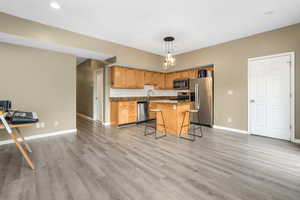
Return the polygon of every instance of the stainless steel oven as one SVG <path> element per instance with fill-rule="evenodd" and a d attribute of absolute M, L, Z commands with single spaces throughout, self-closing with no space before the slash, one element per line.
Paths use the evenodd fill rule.
<path fill-rule="evenodd" d="M 173 87 L 174 89 L 185 90 L 189 89 L 189 79 L 186 79 L 182 80 L 174 80 L 173 83 Z"/>

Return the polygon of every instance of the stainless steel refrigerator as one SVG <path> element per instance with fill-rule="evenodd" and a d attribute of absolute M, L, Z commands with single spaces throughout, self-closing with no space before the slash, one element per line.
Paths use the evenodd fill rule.
<path fill-rule="evenodd" d="M 209 76 L 211 77 L 206 77 L 194 79 L 190 79 L 189 88 L 190 95 L 190 99 L 192 103 L 192 109 L 195 109 L 200 111 L 197 113 L 193 113 L 192 119 L 192 123 L 193 123 L 210 126 L 212 127 L 214 123 L 214 112 L 213 103 L 214 99 L 213 92 L 213 76 Z"/>

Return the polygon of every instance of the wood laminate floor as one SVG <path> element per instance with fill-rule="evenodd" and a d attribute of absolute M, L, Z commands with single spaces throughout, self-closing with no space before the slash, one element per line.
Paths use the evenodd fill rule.
<path fill-rule="evenodd" d="M 195 199 L 199 200 L 222 199 L 234 200 L 243 199 L 256 200 L 269 199 L 300 200 L 300 147 L 289 142 L 255 136 L 251 136 L 209 129 L 205 129 L 204 137 L 191 142 L 170 136 L 157 140 L 150 136 L 143 136 L 143 126 L 135 126 L 123 128 L 109 127 L 104 128 L 93 122 L 80 118 L 78 118 L 78 135 L 63 135 L 30 141 L 33 151 L 32 157 L 37 166 L 36 171 L 30 170 L 13 144 L 0 146 L 0 200 L 88 200 L 92 199 L 103 200 L 113 199 L 118 200 L 132 199 L 137 200 L 170 200 L 186 200 Z"/>

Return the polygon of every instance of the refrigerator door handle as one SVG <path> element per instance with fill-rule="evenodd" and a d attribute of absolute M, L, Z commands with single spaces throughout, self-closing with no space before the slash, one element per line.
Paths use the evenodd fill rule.
<path fill-rule="evenodd" d="M 197 84 L 198 96 L 198 111 L 200 109 L 201 103 L 201 99 L 200 95 L 201 95 L 199 91 L 199 84 Z"/>
<path fill-rule="evenodd" d="M 196 105 L 196 109 L 199 109 L 199 85 L 197 84 L 195 84 L 195 97 Z"/>

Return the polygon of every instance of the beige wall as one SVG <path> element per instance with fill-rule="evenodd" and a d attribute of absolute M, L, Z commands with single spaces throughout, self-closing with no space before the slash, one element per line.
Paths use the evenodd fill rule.
<path fill-rule="evenodd" d="M 199 66 L 209 64 L 214 64 L 216 69 L 215 74 L 215 124 L 218 125 L 243 130 L 247 130 L 248 113 L 247 110 L 247 58 L 256 57 L 294 51 L 296 56 L 296 63 L 295 67 L 296 75 L 296 113 L 296 135 L 300 140 L 300 86 L 300 58 L 300 24 L 295 25 L 272 31 L 237 40 L 198 50 L 176 56 L 177 64 L 178 68 L 182 67 Z M 234 94 L 231 96 L 226 94 L 228 90 L 233 90 Z M 232 123 L 227 123 L 227 117 L 232 117 Z"/>
<path fill-rule="evenodd" d="M 162 57 L 161 56 L 150 53 L 133 48 L 128 47 L 107 41 L 97 39 L 79 34 L 61 29 L 52 27 L 31 21 L 16 17 L 0 12 L 0 31 L 5 33 L 24 37 L 32 39 L 45 41 L 57 44 L 85 49 L 101 53 L 112 55 L 117 57 L 117 63 L 130 65 L 135 66 L 143 66 L 151 68 L 160 68 L 161 66 Z"/>
<path fill-rule="evenodd" d="M 25 135 L 32 135 L 72 129 L 76 129 L 76 60 L 74 56 L 32 48 L 0 43 L 1 66 L 0 91 L 0 99 L 7 99 L 12 100 L 13 107 L 20 110 L 37 112 L 41 122 L 45 122 L 45 128 L 36 129 L 36 127 L 28 128 L 23 128 Z M 0 140 L 7 138 L 7 134 L 1 130 L 0 135 Z M 54 125 L 55 121 L 60 123 L 56 126 Z"/>

